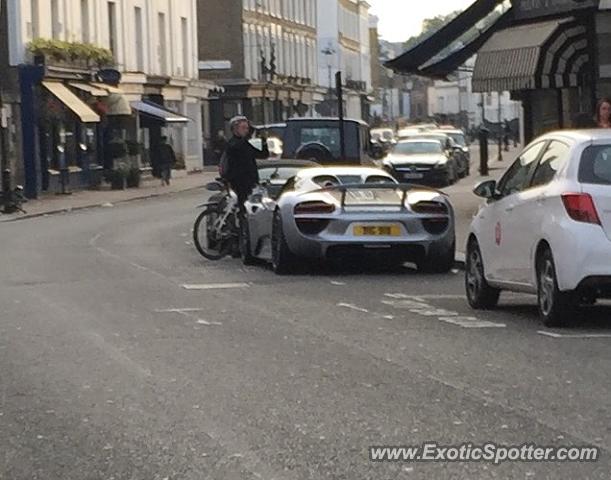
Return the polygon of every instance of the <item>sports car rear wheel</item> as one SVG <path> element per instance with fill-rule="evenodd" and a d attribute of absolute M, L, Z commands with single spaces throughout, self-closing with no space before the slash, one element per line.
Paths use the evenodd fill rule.
<path fill-rule="evenodd" d="M 272 242 L 272 267 L 275 273 L 280 275 L 289 274 L 296 270 L 297 262 L 297 258 L 290 250 L 286 241 L 283 228 L 282 218 L 279 211 L 275 211 L 273 219 L 272 234 L 271 244 Z"/>
<path fill-rule="evenodd" d="M 429 251 L 427 255 L 416 262 L 418 270 L 428 273 L 447 273 L 453 268 L 455 260 L 455 242 L 452 246 L 444 250 L 433 248 Z"/>

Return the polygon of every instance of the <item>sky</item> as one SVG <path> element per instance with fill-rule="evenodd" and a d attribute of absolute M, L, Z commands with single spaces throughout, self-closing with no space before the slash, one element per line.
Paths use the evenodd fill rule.
<path fill-rule="evenodd" d="M 367 0 L 371 7 L 370 12 L 380 18 L 379 33 L 383 39 L 394 42 L 401 42 L 421 32 L 422 21 L 427 18 L 449 13 L 455 10 L 462 10 L 472 4 L 474 0 Z"/>

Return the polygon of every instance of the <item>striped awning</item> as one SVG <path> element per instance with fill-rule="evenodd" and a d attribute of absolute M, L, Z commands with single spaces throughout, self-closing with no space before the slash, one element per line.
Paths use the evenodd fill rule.
<path fill-rule="evenodd" d="M 482 48 L 478 54 L 472 79 L 473 91 L 478 92 L 507 91 L 577 87 L 587 81 L 587 70 L 589 63 L 588 43 L 586 27 L 575 19 L 571 18 L 512 27 L 495 33 Z"/>

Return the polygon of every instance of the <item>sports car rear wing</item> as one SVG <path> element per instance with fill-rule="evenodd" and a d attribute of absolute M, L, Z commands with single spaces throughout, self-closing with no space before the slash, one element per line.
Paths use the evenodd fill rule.
<path fill-rule="evenodd" d="M 321 188 L 315 192 L 321 192 L 330 193 L 337 192 L 340 196 L 342 211 L 345 207 L 362 206 L 398 206 L 404 209 L 408 194 L 408 192 L 417 190 L 421 191 L 434 192 L 442 195 L 447 196 L 444 192 L 432 188 L 424 187 L 420 185 L 404 183 L 399 184 L 383 183 L 364 183 L 360 184 L 353 184 L 337 185 Z M 382 195 L 381 192 L 388 192 L 392 195 Z M 396 195 L 395 192 L 402 192 L 401 196 Z M 400 199 L 400 203 L 396 200 Z"/>

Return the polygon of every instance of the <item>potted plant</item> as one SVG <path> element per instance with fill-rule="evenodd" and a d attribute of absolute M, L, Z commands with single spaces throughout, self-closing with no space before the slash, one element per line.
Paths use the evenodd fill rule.
<path fill-rule="evenodd" d="M 127 170 L 126 177 L 126 184 L 127 188 L 139 188 L 141 180 L 141 173 L 140 169 L 136 166 L 132 166 Z"/>

